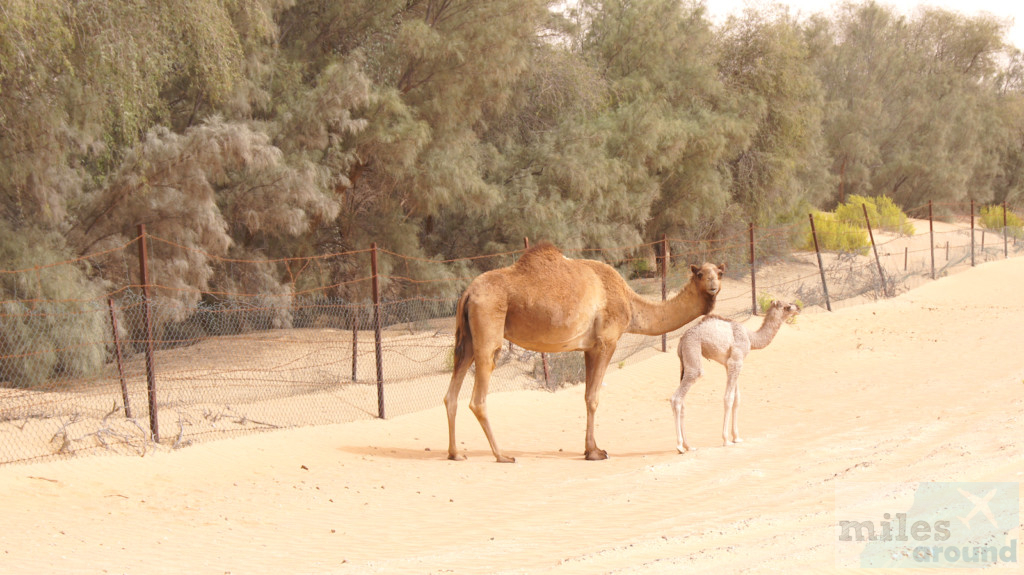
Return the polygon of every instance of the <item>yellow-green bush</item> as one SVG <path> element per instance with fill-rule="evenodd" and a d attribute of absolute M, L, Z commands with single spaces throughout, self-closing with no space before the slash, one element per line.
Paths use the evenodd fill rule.
<path fill-rule="evenodd" d="M 1000 231 L 1003 227 L 1003 206 L 999 205 L 981 207 L 980 219 L 981 225 L 989 229 Z M 1024 239 L 1024 220 L 1012 211 L 1007 210 L 1006 215 L 1006 232 L 1009 236 Z"/>
<path fill-rule="evenodd" d="M 913 224 L 909 221 L 905 213 L 888 196 L 870 197 L 851 195 L 848 202 L 838 205 L 835 211 L 835 215 L 838 220 L 852 225 L 866 229 L 866 223 L 864 219 L 864 210 L 862 206 L 866 206 L 871 223 L 873 229 L 881 229 L 904 235 L 913 235 L 915 231 Z"/>
<path fill-rule="evenodd" d="M 833 213 L 817 212 L 814 216 L 815 228 L 817 233 L 818 245 L 822 251 L 830 251 L 849 252 L 866 255 L 870 246 L 870 241 L 866 229 L 841 221 Z M 801 248 L 814 251 L 815 247 L 814 240 L 809 225 Z"/>
<path fill-rule="evenodd" d="M 780 299 L 769 293 L 760 293 L 757 297 L 757 305 L 762 316 L 766 315 L 774 300 Z M 794 300 L 785 303 L 792 303 L 802 310 L 804 307 L 803 301 L 799 299 Z M 796 324 L 796 316 L 792 316 L 787 321 L 788 324 Z"/>

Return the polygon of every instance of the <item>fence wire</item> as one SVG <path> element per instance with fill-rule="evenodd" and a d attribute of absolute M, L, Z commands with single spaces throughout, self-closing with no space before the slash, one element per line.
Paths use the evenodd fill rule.
<path fill-rule="evenodd" d="M 380 273 L 382 299 L 376 308 L 370 293 L 354 298 L 355 290 L 314 289 L 269 295 L 204 293 L 188 308 L 172 287 L 156 287 L 148 303 L 138 286 L 126 285 L 100 299 L 67 301 L 12 300 L 0 302 L 0 464 L 100 453 L 135 453 L 179 448 L 202 440 L 258 431 L 398 415 L 440 405 L 451 375 L 456 297 L 474 276 L 466 269 L 499 267 L 514 262 L 519 252 L 446 262 L 409 258 L 382 249 L 385 271 Z M 744 320 L 754 313 L 760 297 L 801 302 L 807 313 L 892 296 L 923 283 L 987 261 L 1020 255 L 1024 247 L 996 230 L 973 230 L 959 228 L 900 237 L 876 233 L 878 261 L 870 254 L 822 253 L 827 299 L 816 254 L 804 252 L 773 256 L 794 232 L 787 228 L 757 230 L 753 245 L 746 236 L 714 242 L 668 240 L 671 263 L 664 275 L 669 297 L 689 279 L 689 263 L 726 262 L 728 280 L 715 308 L 718 315 Z M 544 355 L 508 344 L 501 350 L 490 390 L 551 389 L 583 381 L 583 356 L 577 352 Z M 638 293 L 654 300 L 662 297 L 659 250 L 655 244 L 615 249 L 613 264 Z M 661 352 L 663 338 L 625 334 L 612 361 L 612 369 Z M 40 281 L 39 270 L 4 271 L 26 281 Z M 350 283 L 367 292 L 371 271 Z M 586 252 L 567 256 L 610 259 L 607 253 Z M 106 253 L 103 258 L 127 261 L 132 256 Z M 473 385 L 463 385 L 461 401 L 467 401 Z M 668 342 L 680 337 L 686 326 L 666 336 Z M 379 355 L 374 311 L 380 318 Z M 676 385 L 667 374 L 666 394 Z M 152 336 L 145 329 L 148 308 Z M 231 262 L 241 270 L 247 263 Z"/>

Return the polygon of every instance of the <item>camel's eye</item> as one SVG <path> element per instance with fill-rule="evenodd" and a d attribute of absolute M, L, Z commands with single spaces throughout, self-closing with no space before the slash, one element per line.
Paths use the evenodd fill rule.
<path fill-rule="evenodd" d="M 696 275 L 697 278 L 699 279 L 703 279 L 703 272 L 698 272 Z"/>

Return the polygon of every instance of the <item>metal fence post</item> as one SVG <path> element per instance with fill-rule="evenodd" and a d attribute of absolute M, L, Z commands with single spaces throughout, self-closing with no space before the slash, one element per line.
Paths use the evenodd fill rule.
<path fill-rule="evenodd" d="M 354 384 L 358 379 L 357 363 L 358 351 L 358 330 L 360 322 L 360 311 L 351 304 L 348 309 L 352 323 L 352 346 L 351 369 L 351 380 Z"/>
<path fill-rule="evenodd" d="M 930 199 L 928 204 L 929 210 L 929 221 L 930 243 L 931 265 L 931 276 L 933 280 L 936 278 L 935 265 L 934 240 L 933 211 L 932 202 Z"/>
<path fill-rule="evenodd" d="M 376 364 L 378 407 L 378 418 L 385 419 L 385 408 L 383 380 L 382 335 L 380 305 L 380 291 L 378 269 L 378 255 L 377 244 L 373 241 L 371 248 L 372 293 L 374 333 Z"/>
<path fill-rule="evenodd" d="M 1004 248 L 1004 259 L 1008 259 L 1008 237 L 1007 214 L 1007 206 L 1005 200 L 1002 205 L 1003 211 L 1003 226 Z"/>
<path fill-rule="evenodd" d="M 827 311 L 832 311 L 827 286 L 824 268 L 815 228 L 813 214 L 809 214 L 812 237 L 814 242 L 821 278 Z"/>
<path fill-rule="evenodd" d="M 975 203 L 972 198 L 970 202 L 970 206 L 971 214 L 970 212 L 971 236 L 971 266 L 975 268 Z"/>
<path fill-rule="evenodd" d="M 110 313 L 116 361 L 124 405 L 125 418 L 132 419 L 132 415 L 126 381 L 124 373 L 121 346 L 118 334 L 118 326 L 116 318 L 114 303 L 112 298 L 108 298 L 108 305 Z"/>
<path fill-rule="evenodd" d="M 870 220 L 866 206 L 866 203 L 862 203 L 862 207 L 864 214 L 875 259 L 879 275 L 879 278 L 883 293 L 887 297 L 889 295 L 883 270 L 877 250 L 874 238 Z"/>
<path fill-rule="evenodd" d="M 667 301 L 667 276 L 670 256 L 669 251 L 669 245 L 666 234 L 662 234 L 661 281 L 662 302 Z M 667 352 L 667 334 L 662 334 L 661 338 L 662 352 Z"/>
<path fill-rule="evenodd" d="M 754 223 L 750 221 L 749 228 L 750 265 L 751 276 L 752 308 L 752 315 L 757 317 L 758 310 L 756 292 L 755 252 L 754 231 Z"/>
<path fill-rule="evenodd" d="M 148 255 L 146 245 L 146 233 L 145 224 L 138 224 L 140 272 L 143 296 L 145 351 L 145 358 L 148 388 L 148 392 L 150 427 L 153 441 L 159 443 L 158 409 L 154 359 L 154 345 L 152 329 L 148 268 Z"/>

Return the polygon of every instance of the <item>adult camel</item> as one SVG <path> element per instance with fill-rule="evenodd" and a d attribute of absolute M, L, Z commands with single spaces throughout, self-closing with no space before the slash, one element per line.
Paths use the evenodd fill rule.
<path fill-rule="evenodd" d="M 691 266 L 692 277 L 677 295 L 665 302 L 651 301 L 635 293 L 613 267 L 598 261 L 566 258 L 554 245 L 543 243 L 529 249 L 511 266 L 486 272 L 474 279 L 459 300 L 457 308 L 453 375 L 444 401 L 447 411 L 449 434 L 448 459 L 465 459 L 456 451 L 455 420 L 460 389 L 470 366 L 476 361 L 475 382 L 469 406 L 480 423 L 497 462 L 515 462 L 514 458 L 503 454 L 495 441 L 486 411 L 486 398 L 491 374 L 504 339 L 526 349 L 541 352 L 584 351 L 586 373 L 585 399 L 587 410 L 585 453 L 586 460 L 607 459 L 607 451 L 598 448 L 594 436 L 594 419 L 601 385 L 609 362 L 623 333 L 661 335 L 679 328 L 713 309 L 725 266 L 705 263 L 701 267 Z"/>

